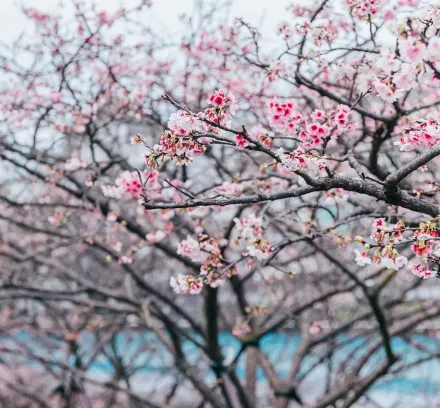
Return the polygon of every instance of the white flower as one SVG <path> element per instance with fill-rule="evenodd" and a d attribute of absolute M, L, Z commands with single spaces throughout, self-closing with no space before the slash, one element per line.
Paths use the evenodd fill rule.
<path fill-rule="evenodd" d="M 355 260 L 357 264 L 358 265 L 360 266 L 371 265 L 372 263 L 371 259 L 369 258 L 366 252 L 361 252 L 358 250 L 354 250 L 356 256 Z"/>
<path fill-rule="evenodd" d="M 259 260 L 264 260 L 270 257 L 270 252 L 263 251 L 253 245 L 249 245 L 248 247 L 247 245 L 247 250 L 250 256 L 253 257 L 257 258 Z"/>
<path fill-rule="evenodd" d="M 378 78 L 373 79 L 373 83 L 376 93 L 384 100 L 390 103 L 391 103 L 395 102 L 398 98 L 404 94 L 404 90 L 402 89 L 398 89 L 394 87 L 391 87 L 383 82 Z"/>
<path fill-rule="evenodd" d="M 255 214 L 251 214 L 243 219 L 234 218 L 234 221 L 238 230 L 240 231 L 240 236 L 245 239 L 251 239 L 258 235 L 262 232 L 262 217 L 256 217 Z"/>
<path fill-rule="evenodd" d="M 399 47 L 402 55 L 407 60 L 413 63 L 417 63 L 423 60 L 427 53 L 427 49 L 425 44 L 421 42 L 417 43 L 412 39 L 403 40 L 399 41 Z M 433 48 L 435 48 L 434 45 L 433 43 Z"/>
<path fill-rule="evenodd" d="M 408 142 L 409 143 L 406 143 L 401 139 L 398 141 L 393 142 L 394 145 L 399 146 L 400 146 L 400 151 L 403 151 L 408 152 L 414 150 L 414 145 Z"/>
<path fill-rule="evenodd" d="M 400 65 L 400 61 L 399 60 L 395 58 L 395 54 L 389 50 L 387 49 L 383 49 L 380 56 L 375 62 L 374 67 L 382 70 L 386 73 L 390 73 L 392 71 L 396 71 L 398 70 Z"/>
<path fill-rule="evenodd" d="M 187 235 L 187 239 L 182 241 L 179 245 L 178 247 L 177 254 L 185 256 L 196 262 L 201 261 L 203 257 L 203 255 L 200 248 L 199 242 Z"/>
<path fill-rule="evenodd" d="M 200 119 L 183 111 L 184 110 L 180 110 L 171 114 L 168 123 L 168 127 L 173 130 L 176 129 L 182 129 L 186 131 L 196 130 L 200 128 L 201 124 Z"/>
<path fill-rule="evenodd" d="M 380 265 L 386 268 L 391 269 L 396 269 L 396 266 L 394 262 L 391 258 L 387 257 L 383 257 L 381 260 L 381 261 Z"/>
<path fill-rule="evenodd" d="M 187 275 L 179 274 L 176 279 L 173 275 L 170 279 L 170 285 L 176 293 L 183 294 L 197 294 L 201 292 L 203 288 L 203 284 L 202 280 L 191 275 Z"/>
<path fill-rule="evenodd" d="M 404 256 L 398 256 L 395 260 L 395 266 L 399 269 L 405 265 L 408 264 L 408 259 Z"/>

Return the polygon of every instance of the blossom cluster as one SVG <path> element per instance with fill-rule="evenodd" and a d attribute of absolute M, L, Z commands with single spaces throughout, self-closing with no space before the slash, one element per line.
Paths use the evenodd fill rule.
<path fill-rule="evenodd" d="M 277 177 L 266 177 L 262 179 L 242 181 L 233 179 L 229 181 L 225 181 L 219 186 L 215 188 L 215 192 L 220 192 L 223 196 L 236 197 L 242 196 L 247 191 L 255 191 L 256 188 L 259 193 L 268 194 L 284 191 L 289 187 L 289 183 L 287 180 Z M 287 176 L 291 173 L 281 165 L 276 167 L 280 173 L 286 172 Z M 260 167 L 260 171 L 264 174 L 267 168 L 274 166 L 271 164 L 265 164 Z"/>
<path fill-rule="evenodd" d="M 242 184 L 234 181 L 224 181 L 216 190 L 218 191 L 225 195 L 233 197 L 234 196 L 238 197 L 242 195 L 244 189 Z"/>
<path fill-rule="evenodd" d="M 239 234 L 235 242 L 238 245 L 241 239 L 245 240 L 248 244 L 246 248 L 250 257 L 262 260 L 269 258 L 272 250 L 272 245 L 262 237 L 262 217 L 256 217 L 255 214 L 251 214 L 241 219 L 234 218 L 235 225 L 239 233 Z"/>
<path fill-rule="evenodd" d="M 404 256 L 399 254 L 397 247 L 406 244 L 411 244 L 411 250 L 418 260 L 411 264 L 411 270 L 414 275 L 424 279 L 437 275 L 430 265 L 435 264 L 439 264 L 440 251 L 440 247 L 438 239 L 439 235 L 438 230 L 435 223 L 429 221 L 420 223 L 419 228 L 410 236 L 405 239 L 405 234 L 409 233 L 412 229 L 406 227 L 402 221 L 398 221 L 394 226 L 387 224 L 384 218 L 379 218 L 374 221 L 372 225 L 372 229 L 370 238 L 376 242 L 372 246 L 361 237 L 356 237 L 354 240 L 364 245 L 364 251 L 355 250 L 357 264 L 361 266 L 370 265 L 374 263 L 387 268 L 398 269 L 408 264 L 408 259 Z M 369 254 L 370 248 L 376 248 L 371 258 Z"/>
<path fill-rule="evenodd" d="M 426 21 L 431 21 L 432 23 L 434 28 L 440 28 L 440 6 L 438 5 L 433 5 L 429 7 L 428 8 L 425 14 L 424 19 Z"/>
<path fill-rule="evenodd" d="M 332 137 L 334 138 L 340 135 L 344 129 L 350 130 L 354 130 L 355 126 L 349 119 L 350 108 L 344 105 L 338 105 L 336 110 L 325 112 L 321 110 L 316 110 L 308 117 L 297 110 L 295 102 L 291 100 L 283 102 L 273 99 L 268 102 L 269 113 L 268 118 L 270 123 L 278 132 L 292 136 L 294 135 L 299 137 L 302 146 L 309 149 L 321 147 L 326 139 Z"/>
<path fill-rule="evenodd" d="M 215 288 L 221 285 L 236 272 L 235 266 L 229 266 L 223 257 L 219 243 L 216 239 L 200 233 L 197 240 L 189 236 L 184 240 L 179 243 L 177 252 L 178 254 L 190 259 L 194 262 L 201 264 L 199 276 L 186 275 L 180 274 L 176 277 L 171 277 L 170 284 L 176 293 L 185 294 L 195 294 L 200 293 L 204 285 L 208 285 Z"/>
<path fill-rule="evenodd" d="M 325 168 L 326 164 L 326 159 L 323 157 L 318 157 L 309 152 L 308 154 L 303 148 L 299 147 L 292 152 L 288 152 L 282 148 L 277 149 L 277 154 L 281 161 L 284 167 L 288 169 L 293 172 L 306 170 L 312 173 L 316 173 L 320 171 Z"/>
<path fill-rule="evenodd" d="M 346 3 L 351 7 L 353 15 L 359 18 L 363 18 L 369 15 L 376 15 L 380 8 L 382 1 L 380 0 L 346 0 Z"/>
<path fill-rule="evenodd" d="M 159 176 L 159 172 L 155 170 L 151 172 L 145 171 L 139 173 L 135 171 L 132 172 L 128 171 L 124 171 L 116 180 L 114 185 L 108 185 L 102 186 L 102 191 L 104 196 L 112 198 L 119 199 L 127 197 L 133 199 L 140 199 L 144 189 L 155 190 L 160 189 Z"/>
<path fill-rule="evenodd" d="M 361 70 L 362 74 L 359 79 L 360 90 L 365 91 L 371 87 L 375 93 L 385 101 L 391 103 L 396 101 L 407 92 L 416 86 L 422 80 L 423 82 L 438 79 L 436 72 L 431 74 L 432 78 L 425 75 L 419 65 L 425 61 L 430 61 L 435 65 L 438 58 L 440 47 L 440 38 L 436 36 L 431 37 L 429 41 L 416 35 L 407 35 L 403 38 L 399 39 L 398 49 L 398 53 L 389 49 L 382 49 L 378 57 L 371 56 L 366 59 L 367 65 Z"/>
<path fill-rule="evenodd" d="M 190 135 L 192 131 L 199 130 L 202 126 L 202 122 L 198 116 L 192 113 L 189 113 L 183 110 L 179 110 L 176 112 L 171 114 L 168 123 L 168 128 L 177 135 L 186 136 Z"/>
<path fill-rule="evenodd" d="M 202 112 L 196 113 L 181 109 L 171 115 L 168 122 L 168 126 L 169 130 L 165 131 L 160 140 L 159 144 L 155 145 L 151 151 L 144 155 L 145 163 L 149 168 L 157 168 L 161 162 L 175 160 L 177 165 L 187 165 L 193 161 L 192 156 L 196 156 L 200 155 L 206 151 L 206 145 L 210 143 L 211 139 L 209 135 L 220 135 L 222 131 L 219 127 L 229 126 L 232 118 L 235 115 L 238 108 L 238 103 L 233 94 L 225 92 L 221 90 L 217 90 L 207 99 L 207 103 L 211 105 Z M 237 143 L 240 147 L 244 147 L 243 142 L 239 140 Z"/>
<path fill-rule="evenodd" d="M 281 60 L 274 60 L 270 65 L 267 76 L 268 76 L 268 80 L 271 82 L 277 79 L 278 78 L 286 78 L 292 73 L 292 69 L 286 64 Z"/>
<path fill-rule="evenodd" d="M 293 39 L 295 35 L 302 36 L 306 33 L 310 36 L 311 40 L 315 45 L 330 44 L 338 37 L 338 23 L 336 23 L 332 20 L 319 20 L 314 22 L 314 24 L 310 24 L 311 21 L 303 20 L 302 23 L 293 25 L 284 21 L 279 24 L 277 28 L 277 33 L 284 41 L 288 42 Z M 307 14 L 310 14 L 310 10 L 302 7 L 292 5 L 289 7 L 295 15 L 303 17 Z"/>
<path fill-rule="evenodd" d="M 239 232 L 241 238 L 247 239 L 251 239 L 261 234 L 262 232 L 262 217 L 256 217 L 255 214 L 251 214 L 243 219 L 234 218 L 234 222 L 236 227 Z"/>
<path fill-rule="evenodd" d="M 286 22 L 282 22 L 278 27 L 277 33 L 286 41 L 290 39 L 291 38 L 293 34 L 293 30 L 292 26 L 288 23 Z"/>
<path fill-rule="evenodd" d="M 148 167 L 153 168 L 159 167 L 160 163 L 172 160 L 175 160 L 177 165 L 181 166 L 189 164 L 193 161 L 192 155 L 200 155 L 206 151 L 206 146 L 194 138 L 190 136 L 185 137 L 173 131 L 166 131 L 161 137 L 159 144 L 155 145 L 151 151 L 144 155 L 145 163 Z"/>
<path fill-rule="evenodd" d="M 267 130 L 263 127 L 258 125 L 259 126 L 255 126 L 251 129 L 250 134 L 251 138 L 256 140 L 266 147 L 273 147 L 274 137 L 273 133 Z"/>
<path fill-rule="evenodd" d="M 337 37 L 338 33 L 338 27 L 334 24 L 332 20 L 321 22 L 317 25 L 311 29 L 311 36 L 312 40 L 315 45 L 327 44 L 331 44 Z"/>
<path fill-rule="evenodd" d="M 189 275 L 180 274 L 176 277 L 172 276 L 170 279 L 170 285 L 175 292 L 179 294 L 197 294 L 201 292 L 203 288 L 203 277 L 196 277 Z"/>
<path fill-rule="evenodd" d="M 301 115 L 294 114 L 294 109 L 296 105 L 293 101 L 289 100 L 282 103 L 275 99 L 268 102 L 269 114 L 268 118 L 273 126 L 280 132 L 293 133 L 297 131 L 298 121 L 304 120 Z"/>
<path fill-rule="evenodd" d="M 430 148 L 436 145 L 440 140 L 440 125 L 439 118 L 430 116 L 427 119 L 415 121 L 408 127 L 404 129 L 399 139 L 393 143 L 394 145 L 399 146 L 401 151 L 411 151 L 419 147 L 426 147 Z"/>

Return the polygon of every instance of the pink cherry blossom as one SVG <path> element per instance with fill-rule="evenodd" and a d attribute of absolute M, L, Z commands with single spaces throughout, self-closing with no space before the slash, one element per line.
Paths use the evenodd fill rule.
<path fill-rule="evenodd" d="M 400 47 L 405 58 L 409 61 L 413 63 L 419 62 L 426 57 L 427 48 L 425 44 L 416 40 L 409 39 L 404 41 L 400 42 Z"/>
<path fill-rule="evenodd" d="M 272 247 L 270 243 L 262 238 L 263 237 L 259 236 L 250 241 L 248 246 L 246 248 L 250 256 L 253 257 L 257 258 L 259 260 L 263 260 L 268 259 L 271 253 Z"/>
<path fill-rule="evenodd" d="M 203 257 L 200 246 L 198 241 L 189 236 L 185 239 L 185 240 L 181 241 L 178 247 L 177 253 L 186 257 L 194 261 L 200 261 Z"/>
<path fill-rule="evenodd" d="M 436 275 L 436 272 L 430 269 L 427 265 L 423 264 L 414 264 L 412 265 L 411 266 L 411 270 L 414 275 L 420 278 L 427 279 Z"/>
<path fill-rule="evenodd" d="M 245 239 L 251 239 L 261 234 L 262 232 L 262 217 L 256 217 L 255 214 L 251 214 L 246 217 L 241 219 L 234 218 L 234 220 L 236 227 L 239 232 L 241 237 Z"/>
<path fill-rule="evenodd" d="M 235 140 L 235 141 L 237 145 L 240 149 L 243 149 L 249 145 L 249 142 L 241 135 L 236 135 Z"/>
<path fill-rule="evenodd" d="M 132 401 L 151 401 L 157 406 L 287 406 L 294 389 L 284 395 L 285 385 L 293 383 L 303 406 L 361 404 L 370 390 L 379 405 L 387 404 L 376 393 L 385 366 L 389 380 L 415 372 L 411 361 L 400 358 L 396 336 L 412 340 L 420 334 L 438 336 L 435 318 L 440 312 L 434 288 L 440 265 L 440 6 L 433 1 L 336 0 L 296 1 L 289 5 L 269 4 L 270 18 L 261 29 L 252 14 L 259 15 L 258 2 L 250 2 L 240 18 L 234 18 L 235 6 L 206 1 L 176 16 L 148 0 L 131 0 L 119 6 L 99 8 L 99 2 L 75 0 L 68 6 L 43 11 L 24 7 L 24 34 L 11 41 L 5 37 L 0 48 L 1 183 L 0 250 L 2 269 L 0 320 L 5 358 L 0 360 L 0 393 L 4 406 L 28 406 L 34 402 L 49 406 L 87 404 L 94 407 L 129 406 Z M 122 383 L 105 379 L 89 387 L 92 374 L 85 369 L 77 373 L 58 361 L 79 362 L 77 352 L 89 344 L 103 346 L 85 362 L 92 366 L 105 350 L 113 350 L 114 333 L 133 348 L 127 361 L 108 360 L 113 372 L 123 371 Z M 320 373 L 304 369 L 310 360 L 342 355 L 350 341 L 360 338 L 367 353 L 350 353 L 350 376 L 344 376 L 344 362 L 334 358 L 323 382 L 332 386 L 307 388 Z M 256 343 L 275 340 L 280 334 L 295 347 L 297 338 L 305 341 L 302 352 L 273 359 L 271 347 L 260 347 L 255 356 Z M 136 371 L 139 355 L 154 351 L 157 373 Z M 247 375 L 233 377 L 236 363 L 245 358 Z M 227 354 L 228 333 L 236 336 L 234 352 Z M 414 402 L 399 393 L 400 405 L 411 407 Z M 436 359 L 435 350 L 424 350 L 423 360 Z M 54 393 L 54 377 L 67 393 Z M 364 359 L 370 349 L 384 359 Z M 421 384 L 430 376 L 420 370 Z M 284 385 L 284 371 L 293 375 Z M 408 340 L 408 349 L 421 347 Z"/>
<path fill-rule="evenodd" d="M 359 18 L 364 17 L 368 15 L 373 15 L 377 14 L 382 4 L 382 0 L 346 0 L 346 2 L 352 9 L 353 14 Z"/>
<path fill-rule="evenodd" d="M 177 277 L 172 276 L 170 279 L 170 285 L 176 293 L 181 294 L 197 294 L 201 292 L 203 288 L 203 284 L 200 278 L 196 278 L 190 275 L 179 274 Z"/>

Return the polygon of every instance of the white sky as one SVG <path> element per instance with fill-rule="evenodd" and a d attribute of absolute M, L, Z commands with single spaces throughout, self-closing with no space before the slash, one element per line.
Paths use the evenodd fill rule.
<path fill-rule="evenodd" d="M 242 17 L 247 21 L 260 28 L 267 33 L 273 34 L 276 27 L 279 22 L 287 18 L 286 11 L 286 6 L 292 2 L 288 0 L 232 0 L 232 15 L 235 17 Z M 19 9 L 19 4 L 23 4 L 27 7 L 36 8 L 46 11 L 56 8 L 60 4 L 69 4 L 71 0 L 0 0 L 0 41 L 4 43 L 8 43 L 19 35 L 25 28 L 26 22 Z M 175 20 L 180 13 L 192 11 L 195 0 L 152 0 L 154 15 L 158 17 L 163 22 Z M 96 0 L 98 7 L 103 10 L 111 11 L 120 6 L 121 0 Z M 128 2 L 123 0 L 122 4 L 126 4 Z M 259 26 L 262 21 L 264 26 Z"/>

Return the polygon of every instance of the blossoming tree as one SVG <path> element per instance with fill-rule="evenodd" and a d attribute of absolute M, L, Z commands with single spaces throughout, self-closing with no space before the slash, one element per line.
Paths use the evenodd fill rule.
<path fill-rule="evenodd" d="M 435 290 L 440 263 L 439 219 L 440 93 L 440 7 L 430 1 L 402 0 L 328 0 L 293 2 L 275 31 L 276 39 L 267 39 L 244 18 L 231 19 L 223 2 L 202 3 L 182 17 L 183 31 L 177 40 L 152 23 L 155 5 L 143 0 L 112 11 L 86 0 L 50 14 L 29 8 L 22 9 L 30 23 L 25 33 L 12 44 L 2 45 L 0 57 L 0 157 L 2 169 L 0 193 L 0 297 L 1 341 L 0 402 L 6 406 L 126 407 L 311 407 L 392 406 L 381 400 L 377 385 L 411 376 L 411 370 L 438 357 L 438 348 L 419 340 L 423 334 L 435 339 L 440 308 Z M 407 396 L 410 406 L 427 406 L 422 392 Z"/>

